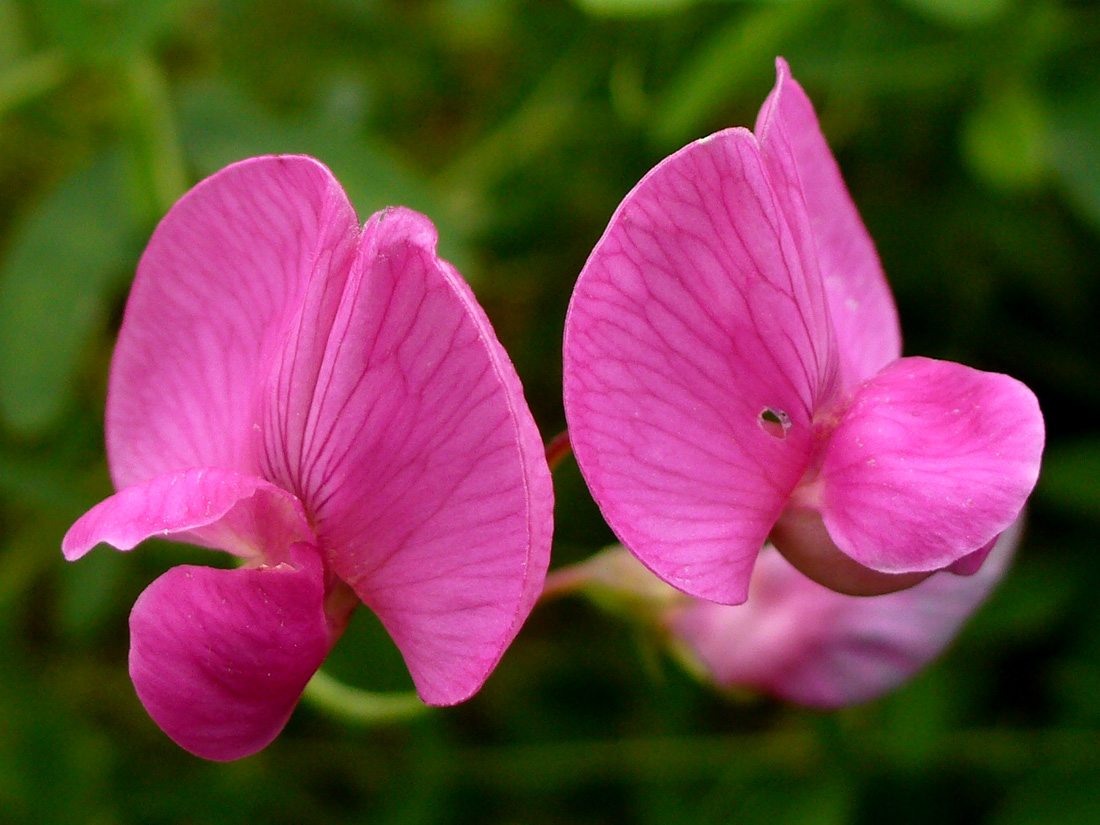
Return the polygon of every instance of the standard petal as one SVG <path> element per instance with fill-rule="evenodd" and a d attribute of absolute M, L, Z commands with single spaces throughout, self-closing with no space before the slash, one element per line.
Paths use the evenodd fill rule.
<path fill-rule="evenodd" d="M 314 538 L 300 501 L 285 491 L 259 478 L 214 468 L 193 468 L 159 476 L 147 482 L 126 488 L 93 507 L 70 528 L 62 542 L 63 555 L 70 561 L 80 558 L 99 543 L 107 543 L 121 550 L 129 550 L 148 537 L 157 536 L 196 543 L 223 550 L 245 558 L 264 557 L 269 563 L 284 560 L 294 542 L 313 542 Z"/>
<path fill-rule="evenodd" d="M 255 448 L 256 387 L 277 350 L 312 278 L 339 281 L 346 275 L 359 233 L 355 214 L 338 184 L 325 167 L 309 157 L 260 157 L 232 165 L 197 185 L 171 209 L 154 233 L 137 269 L 112 364 L 107 406 L 107 446 L 113 478 L 118 489 L 185 467 L 215 466 L 257 475 Z"/>
<path fill-rule="evenodd" d="M 764 551 L 757 565 L 747 603 L 733 608 L 699 601 L 669 611 L 667 624 L 674 637 L 685 646 L 687 655 L 717 684 L 727 687 L 750 687 L 802 705 L 836 707 L 868 701 L 900 685 L 942 652 L 1004 574 L 1020 532 L 1014 526 L 998 541 L 985 565 L 974 576 L 962 577 L 942 572 L 907 590 L 871 598 L 840 595 L 801 575 L 779 553 Z"/>
<path fill-rule="evenodd" d="M 814 413 L 834 392 L 836 363 L 823 298 L 806 272 L 805 245 L 796 240 L 771 186 L 754 136 L 744 129 L 730 129 L 689 145 L 654 168 L 623 201 L 578 278 L 566 322 L 564 350 L 564 402 L 574 451 L 586 481 L 607 522 L 626 546 L 662 579 L 692 595 L 729 604 L 744 600 L 753 562 L 789 493 L 805 470 L 812 450 Z"/>
<path fill-rule="evenodd" d="M 889 573 L 935 570 L 949 565 L 985 546 L 1016 519 L 1037 480 L 1044 439 L 1043 419 L 1036 398 L 1025 385 L 1007 376 L 979 371 L 957 364 L 922 358 L 902 358 L 860 387 L 827 445 L 819 479 L 821 512 L 828 532 L 840 550 L 867 568 Z"/>
<path fill-rule="evenodd" d="M 798 181 L 794 188 L 802 197 L 816 249 L 816 256 L 836 332 L 844 388 L 850 388 L 901 356 L 901 333 L 896 307 L 872 240 L 849 194 L 837 164 L 823 136 L 811 102 L 799 84 L 791 76 L 785 60 L 777 58 L 777 83 L 761 110 L 755 128 L 774 179 Z"/>
<path fill-rule="evenodd" d="M 265 475 L 300 493 L 314 519 L 329 565 L 379 616 L 401 650 L 423 700 L 434 705 L 461 701 L 479 689 L 526 617 L 540 591 L 549 559 L 553 491 L 540 439 L 514 369 L 468 286 L 455 270 L 435 256 L 436 232 L 426 217 L 398 207 L 373 216 L 365 228 L 362 248 L 332 321 L 324 355 L 309 378 L 299 367 L 303 361 L 316 363 L 311 343 L 304 354 L 298 348 L 317 316 L 303 314 L 271 378 L 265 422 Z"/>
<path fill-rule="evenodd" d="M 316 549 L 299 544 L 292 562 L 269 567 L 228 570 L 189 566 L 175 567 L 154 581 L 139 597 L 131 613 L 130 674 L 139 697 L 153 720 L 181 747 L 205 759 L 227 761 L 249 755 L 265 747 L 284 727 L 305 686 L 325 658 L 333 641 L 323 608 L 323 572 Z"/>

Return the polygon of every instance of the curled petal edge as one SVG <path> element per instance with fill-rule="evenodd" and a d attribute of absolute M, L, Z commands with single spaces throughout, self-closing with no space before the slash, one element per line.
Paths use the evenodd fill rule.
<path fill-rule="evenodd" d="M 149 481 L 126 488 L 96 505 L 73 524 L 62 540 L 62 552 L 67 560 L 77 560 L 98 544 L 107 543 L 122 551 L 130 550 L 145 539 L 156 536 L 191 542 L 221 550 L 246 559 L 262 557 L 271 564 L 286 559 L 291 545 L 296 542 L 314 543 L 315 539 L 300 501 L 290 493 L 259 478 L 217 468 L 190 468 L 155 477 Z"/>

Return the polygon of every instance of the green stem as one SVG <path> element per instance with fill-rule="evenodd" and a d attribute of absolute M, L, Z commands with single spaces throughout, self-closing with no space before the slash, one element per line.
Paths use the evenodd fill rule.
<path fill-rule="evenodd" d="M 551 472 L 555 471 L 560 464 L 573 453 L 567 429 L 563 431 L 550 440 L 545 447 L 545 453 L 548 465 Z"/>
<path fill-rule="evenodd" d="M 187 190 L 189 180 L 185 161 L 177 132 L 167 83 L 157 63 L 147 55 L 138 55 L 129 61 L 126 68 L 126 77 L 134 111 L 134 120 L 140 152 L 152 197 L 152 207 L 158 220 Z"/>
<path fill-rule="evenodd" d="M 548 573 L 542 593 L 539 599 L 540 604 L 581 591 L 591 583 L 591 574 L 583 567 L 583 563 L 563 567 Z"/>
<path fill-rule="evenodd" d="M 431 708 L 423 703 L 415 693 L 381 694 L 364 691 L 347 685 L 319 670 L 306 686 L 302 697 L 319 709 L 345 722 L 367 725 L 377 725 L 401 722 L 427 713 Z"/>
<path fill-rule="evenodd" d="M 16 64 L 0 73 L 0 116 L 35 98 L 48 92 L 60 85 L 68 76 L 69 66 L 59 49 L 38 54 L 34 57 Z"/>

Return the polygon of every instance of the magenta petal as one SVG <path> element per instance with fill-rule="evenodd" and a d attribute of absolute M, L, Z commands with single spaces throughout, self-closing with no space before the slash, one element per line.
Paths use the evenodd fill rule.
<path fill-rule="evenodd" d="M 112 363 L 107 408 L 108 453 L 115 485 L 120 489 L 170 471 L 196 466 L 217 466 L 257 476 L 254 446 L 258 387 L 313 274 L 338 281 L 346 275 L 360 230 L 343 190 L 324 166 L 309 157 L 259 157 L 234 164 L 197 185 L 171 209 L 157 228 L 139 264 Z"/>
<path fill-rule="evenodd" d="M 181 747 L 205 759 L 225 761 L 247 756 L 265 747 L 283 728 L 309 679 L 322 663 L 332 644 L 323 608 L 323 589 L 321 561 L 313 548 L 299 544 L 294 564 L 227 570 L 189 566 L 175 567 L 154 581 L 139 597 L 130 615 L 131 640 L 130 673 L 139 697 L 153 720 Z"/>
<path fill-rule="evenodd" d="M 835 391 L 836 359 L 820 287 L 804 270 L 805 244 L 798 241 L 771 186 L 755 138 L 744 129 L 731 129 L 690 144 L 655 167 L 623 201 L 578 278 L 566 322 L 564 350 L 564 401 L 573 448 L 584 477 L 606 520 L 626 546 L 662 579 L 692 595 L 730 604 L 745 599 L 753 560 L 812 455 L 812 414 Z"/>
<path fill-rule="evenodd" d="M 999 538 L 999 536 L 979 549 L 957 560 L 946 568 L 951 573 L 962 576 L 971 576 L 979 571 L 992 551 Z"/>
<path fill-rule="evenodd" d="M 835 707 L 868 701 L 900 685 L 940 654 L 1001 578 L 1013 553 L 1019 532 L 1016 526 L 1004 534 L 979 572 L 967 578 L 940 572 L 912 588 L 883 596 L 855 597 L 838 594 L 804 577 L 776 552 L 763 552 L 757 565 L 747 602 L 735 608 L 697 601 L 669 612 L 669 629 L 715 682 L 726 687 L 750 687 L 802 705 Z"/>
<path fill-rule="evenodd" d="M 107 543 L 121 550 L 129 550 L 148 537 L 158 536 L 197 543 L 223 550 L 245 558 L 263 556 L 269 561 L 285 559 L 291 544 L 302 541 L 313 542 L 313 535 L 300 502 L 289 493 L 259 478 L 214 468 L 195 468 L 159 476 L 147 482 L 129 487 L 101 502 L 81 517 L 68 531 L 62 542 L 63 555 L 70 561 L 80 558 L 99 543 Z"/>
<path fill-rule="evenodd" d="M 422 698 L 430 704 L 450 704 L 467 698 L 481 686 L 526 617 L 540 591 L 549 559 L 553 492 L 539 434 L 525 402 L 518 377 L 470 289 L 454 269 L 436 257 L 436 232 L 427 217 L 396 207 L 374 216 L 365 227 L 361 250 L 337 307 L 321 295 L 312 298 L 281 359 L 265 420 L 265 475 L 302 494 L 331 568 L 379 615 L 403 654 Z M 331 331 L 323 351 L 308 333 L 327 312 Z"/>
<path fill-rule="evenodd" d="M 1038 477 L 1045 430 L 1036 398 L 1026 386 L 1008 376 L 982 372 L 961 365 L 922 358 L 907 358 L 897 361 L 859 388 L 827 446 L 820 475 L 822 516 L 829 533 L 840 550 L 866 567 L 891 574 L 943 568 L 988 544 L 1017 518 Z"/>
<path fill-rule="evenodd" d="M 817 252 L 817 258 L 837 338 L 844 386 L 848 388 L 869 377 L 901 355 L 901 333 L 896 308 L 873 243 L 848 192 L 838 166 L 820 130 L 812 104 L 800 85 L 792 79 L 786 62 L 781 58 L 776 60 L 777 82 L 758 116 L 756 131 L 767 156 L 775 159 L 770 168 L 774 177 L 797 181 L 798 193 L 803 198 Z"/>

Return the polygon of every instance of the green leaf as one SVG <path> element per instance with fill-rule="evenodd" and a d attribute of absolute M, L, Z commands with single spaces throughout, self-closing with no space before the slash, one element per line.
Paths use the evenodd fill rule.
<path fill-rule="evenodd" d="M 1071 442 L 1064 442 L 1048 450 L 1044 458 L 1041 478 L 1035 496 L 1045 503 L 1067 513 L 1100 521 L 1100 485 L 1096 484 L 1100 476 L 1100 438 L 1088 437 Z"/>
<path fill-rule="evenodd" d="M 6 67 L 17 59 L 24 49 L 25 45 L 25 37 L 22 16 L 14 0 L 0 0 L 0 67 Z"/>
<path fill-rule="evenodd" d="M 1048 132 L 1046 115 L 1035 96 L 1018 87 L 1008 87 L 990 97 L 972 111 L 964 127 L 962 142 L 965 156 L 971 167 L 978 175 L 997 188 L 1007 190 L 1021 190 L 1033 188 L 1040 183 L 1048 167 L 1049 150 Z"/>
<path fill-rule="evenodd" d="M 1100 145 L 1100 80 L 1095 79 L 1054 108 L 1052 115 L 1052 164 L 1071 203 L 1087 218 L 1091 219 L 1095 225 L 1100 226 L 1100 153 L 1097 149 Z"/>
<path fill-rule="evenodd" d="M 1011 0 L 900 0 L 901 4 L 938 23 L 959 27 L 977 26 L 990 23 L 1000 18 L 1010 5 Z"/>
<path fill-rule="evenodd" d="M 1068 566 L 1057 563 L 1055 554 L 1066 549 L 1064 545 L 1050 546 L 1031 540 L 1025 527 L 1024 545 L 1010 571 L 994 592 L 989 601 L 976 615 L 966 631 L 970 638 L 995 646 L 1013 646 L 1044 636 L 1069 613 L 1082 588 L 1081 576 Z"/>
<path fill-rule="evenodd" d="M 124 554 L 102 547 L 98 552 L 91 553 L 77 564 L 62 564 L 57 581 L 57 605 L 53 614 L 57 630 L 69 639 L 88 640 L 109 626 L 111 621 L 126 612 L 120 606 L 125 573 L 129 560 Z"/>
<path fill-rule="evenodd" d="M 1033 773 L 1011 791 L 999 812 L 991 821 L 996 825 L 1048 825 L 1053 822 L 1062 825 L 1090 825 L 1100 821 L 1100 786 L 1092 772 L 1072 773 L 1043 767 L 1038 771 Z"/>
<path fill-rule="evenodd" d="M 590 15 L 614 18 L 630 18 L 670 14 L 700 3 L 702 0 L 576 0 L 577 5 Z"/>
<path fill-rule="evenodd" d="M 0 117 L 17 107 L 51 91 L 62 83 L 69 76 L 69 66 L 59 51 L 55 50 L 38 54 L 34 57 L 7 65 L 0 72 Z M 4 21 L 0 20 L 0 28 Z"/>
<path fill-rule="evenodd" d="M 693 821 L 732 823 L 736 822 L 787 823 L 791 825 L 841 825 L 852 821 L 854 802 L 851 788 L 834 768 L 795 778 L 778 775 L 765 775 L 746 777 L 731 774 L 727 780 L 705 794 L 700 814 Z"/>
<path fill-rule="evenodd" d="M 135 227 L 128 209 L 121 158 L 113 154 L 102 156 L 90 167 L 70 177 L 45 198 L 18 229 L 0 269 L 0 416 L 6 425 L 23 436 L 41 435 L 57 420 L 69 398 L 91 336 L 105 323 L 110 293 L 126 281 L 133 272 Z"/>
<path fill-rule="evenodd" d="M 39 0 L 33 5 L 35 21 L 40 25 L 51 44 L 59 46 L 68 54 L 95 62 L 108 61 L 142 52 L 154 45 L 158 36 L 170 29 L 190 3 L 189 0 L 81 0 Z"/>

